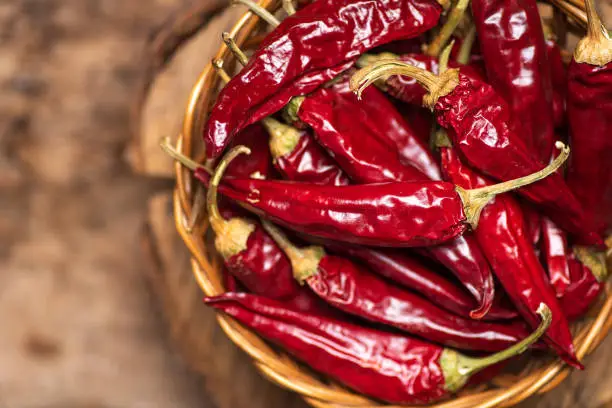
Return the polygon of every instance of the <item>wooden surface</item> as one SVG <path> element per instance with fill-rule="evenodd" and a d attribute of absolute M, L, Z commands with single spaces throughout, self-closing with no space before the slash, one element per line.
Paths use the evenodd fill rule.
<path fill-rule="evenodd" d="M 244 408 L 270 401 L 270 408 L 304 408 L 303 402 L 262 381 L 246 359 L 221 335 L 202 304 L 171 222 L 167 202 L 172 183 L 162 180 L 170 163 L 162 156 L 143 166 L 131 147 L 129 113 L 144 78 L 142 52 L 158 28 L 178 10 L 194 6 L 193 0 L 9 0 L 0 2 L 0 85 L 2 89 L 0 108 L 0 408 L 195 408 L 220 407 Z M 142 141 L 150 154 L 158 154 L 153 147 L 161 134 L 174 131 L 181 118 L 190 78 L 205 61 L 203 52 L 218 46 L 218 34 L 210 34 L 183 57 L 185 67 L 169 65 L 165 87 L 157 86 L 146 106 L 146 118 L 157 122 L 142 133 L 150 136 Z M 612 407 L 611 366 L 612 338 L 588 361 L 585 373 L 575 373 L 560 387 L 541 399 L 527 402 L 523 407 L 578 408 Z M 150 170 L 154 178 L 133 174 L 125 163 L 126 156 L 145 175 Z M 173 271 L 167 262 L 169 248 L 178 260 Z M 254 398 L 244 398 L 243 390 L 260 390 Z M 220 2 L 209 1 L 203 5 L 217 8 Z M 231 364 L 223 361 L 223 356 L 232 356 Z M 161 67 L 159 60 L 149 66 Z"/>

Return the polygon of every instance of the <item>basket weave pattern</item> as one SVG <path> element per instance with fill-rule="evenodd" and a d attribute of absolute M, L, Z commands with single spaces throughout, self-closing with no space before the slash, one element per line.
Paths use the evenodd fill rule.
<path fill-rule="evenodd" d="M 230 339 L 253 358 L 255 366 L 271 381 L 301 395 L 311 406 L 322 408 L 369 407 L 393 407 L 369 399 L 322 378 L 295 361 L 288 355 L 274 350 L 256 334 L 223 314 L 218 314 L 218 322 Z M 558 359 L 532 360 L 519 374 L 501 374 L 484 387 L 468 388 L 449 400 L 431 406 L 441 408 L 510 407 L 537 393 L 544 393 L 559 385 L 570 374 L 570 369 Z M 192 269 L 199 286 L 207 296 L 219 295 L 225 291 L 221 279 L 222 261 L 215 251 L 207 231 L 207 221 L 201 222 L 195 230 L 189 231 L 187 226 L 193 210 L 196 185 L 188 170 L 176 163 L 177 184 L 174 194 L 174 207 L 176 227 L 192 255 Z M 216 97 L 220 82 L 211 64 L 207 64 L 193 88 L 185 116 L 182 133 L 178 140 L 177 149 L 189 157 L 202 157 L 201 135 L 208 112 Z M 582 359 L 593 351 L 602 341 L 612 326 L 612 299 L 608 282 L 601 300 L 596 307 L 597 313 L 576 323 L 573 328 L 578 358 Z M 239 45 L 246 48 L 258 38 L 259 18 L 247 12 L 236 24 L 230 33 Z M 235 64 L 234 58 L 222 42 L 216 57 L 230 67 Z M 271 11 L 278 9 L 278 3 L 273 0 L 262 0 L 259 4 Z"/>

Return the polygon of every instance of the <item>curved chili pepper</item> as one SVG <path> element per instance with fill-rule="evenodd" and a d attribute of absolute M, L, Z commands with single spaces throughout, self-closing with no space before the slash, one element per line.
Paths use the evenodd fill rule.
<path fill-rule="evenodd" d="M 475 235 L 496 276 L 525 320 L 533 327 L 538 323 L 536 312 L 540 303 L 546 303 L 552 310 L 553 320 L 545 338 L 546 342 L 569 364 L 581 368 L 581 364 L 577 360 L 568 323 L 561 311 L 559 304 L 551 287 L 545 280 L 545 274 L 536 256 L 530 239 L 527 234 L 520 206 L 510 195 L 500 196 L 482 211 L 480 227 L 475 231 Z M 488 181 L 463 164 L 453 148 L 441 147 L 442 165 L 446 178 L 466 188 L 482 187 L 490 184 Z"/>
<path fill-rule="evenodd" d="M 508 104 L 512 115 L 515 134 L 522 138 L 526 145 L 537 153 L 537 158 L 544 163 L 548 162 L 552 153 L 555 141 L 554 134 L 552 104 L 553 96 L 551 76 L 543 30 L 536 0 L 472 0 L 472 13 L 489 82 L 495 90 Z"/>
<path fill-rule="evenodd" d="M 550 324 L 551 316 L 550 310 L 543 304 L 540 310 L 541 323 L 537 330 L 517 344 L 499 353 L 480 358 L 470 357 L 449 349 L 440 347 L 415 338 L 356 325 L 351 323 L 314 314 L 303 314 L 276 301 L 253 295 L 231 293 L 203 300 L 206 304 L 226 313 L 318 371 L 333 378 L 360 393 L 387 402 L 401 404 L 423 404 L 435 401 L 462 388 L 475 373 L 525 351 L 538 339 Z"/>
<path fill-rule="evenodd" d="M 542 217 L 542 243 L 543 259 L 547 268 L 550 282 L 556 293 L 557 297 L 562 297 L 570 283 L 571 279 L 570 274 L 570 268 L 568 261 L 569 250 L 565 233 L 546 217 Z"/>
<path fill-rule="evenodd" d="M 368 89 L 368 100 L 359 101 L 349 87 L 349 77 L 345 76 L 328 87 L 320 88 L 294 105 L 293 110 L 296 114 L 294 119 L 298 118 L 312 128 L 317 139 L 331 154 L 353 181 L 360 183 L 369 183 L 393 180 L 398 181 L 440 179 L 439 167 L 426 145 L 421 142 L 390 101 L 377 89 Z"/>
<path fill-rule="evenodd" d="M 525 143 L 510 126 L 511 115 L 507 105 L 491 86 L 474 78 L 463 74 L 454 68 L 438 76 L 422 69 L 399 62 L 382 61 L 360 71 L 353 76 L 351 87 L 358 92 L 364 89 L 377 78 L 391 73 L 412 76 L 431 92 L 423 98 L 424 104 L 434 110 L 438 123 L 444 128 L 452 130 L 449 134 L 453 140 L 453 144 L 462 154 L 471 166 L 497 180 L 506 180 L 536 171 L 544 166 L 532 153 Z M 572 193 L 560 173 L 556 173 L 542 181 L 518 190 L 519 193 L 546 210 L 546 214 L 562 228 L 574 234 L 578 241 L 586 245 L 603 246 L 603 241 L 591 224 L 580 203 Z"/>
<path fill-rule="evenodd" d="M 327 254 L 322 246 L 295 247 L 282 232 L 267 221 L 262 221 L 264 229 L 269 233 L 288 256 L 292 264 L 294 276 L 301 284 L 305 284 L 325 302 L 347 313 L 378 323 L 394 327 L 437 343 L 468 350 L 498 351 L 511 345 L 527 335 L 526 326 L 521 322 L 502 324 L 471 320 L 449 314 L 421 297 L 387 282 L 346 258 Z"/>
<path fill-rule="evenodd" d="M 469 316 L 474 318 L 509 319 L 516 317 L 516 312 L 494 305 L 485 316 L 490 302 L 481 294 L 488 291 L 487 284 L 494 285 L 489 279 L 466 280 L 480 286 L 471 288 L 476 299 L 481 300 L 482 305 L 476 311 L 472 301 L 460 290 L 437 274 L 432 272 L 418 261 L 397 252 L 386 252 L 376 249 L 352 246 L 344 244 L 331 244 L 326 240 L 325 245 L 335 251 L 361 259 L 374 271 L 420 293 L 441 306 L 462 316 Z M 289 180 L 307 182 L 323 185 L 346 185 L 347 178 L 343 177 L 344 173 L 326 154 L 308 133 L 268 119 L 265 123 L 270 133 L 270 143 L 276 167 Z M 451 264 L 450 270 L 457 269 L 459 263 L 465 275 L 477 270 L 485 277 L 491 275 L 488 265 L 480 253 L 467 245 L 461 236 L 449 243 L 441 246 L 433 252 L 438 252 L 438 257 L 444 260 L 443 264 Z M 480 262 L 481 258 L 485 264 L 484 268 Z M 451 246 L 454 241 L 458 243 Z M 318 164 L 323 164 L 319 169 Z M 467 260 L 473 262 L 461 262 Z"/>
<path fill-rule="evenodd" d="M 367 245 L 408 247 L 440 244 L 465 232 L 469 225 L 475 228 L 481 210 L 496 195 L 538 180 L 554 172 L 567 158 L 569 151 L 564 145 L 561 154 L 546 169 L 526 177 L 482 189 L 465 190 L 450 183 L 434 181 L 422 182 L 400 182 L 350 186 L 323 186 L 292 182 L 250 179 L 226 179 L 219 189 L 222 194 L 240 203 L 251 211 L 264 216 L 295 231 L 316 237 Z M 207 184 L 210 177 L 203 166 L 192 166 L 197 179 Z M 175 155 L 177 159 L 190 166 L 180 155 Z"/>
<path fill-rule="evenodd" d="M 416 37 L 433 27 L 437 22 L 442 11 L 440 4 L 433 0 L 320 0 L 312 3 L 286 19 L 268 35 L 240 73 L 232 79 L 220 93 L 210 114 L 204 134 L 208 157 L 212 159 L 220 155 L 234 135 L 245 127 L 281 109 L 292 97 L 309 93 L 351 66 L 359 55 L 369 49 L 396 40 Z M 449 0 L 439 0 L 445 5 Z"/>
<path fill-rule="evenodd" d="M 569 69 L 568 110 L 570 129 L 570 140 L 576 151 L 569 165 L 567 176 L 568 184 L 587 210 L 601 234 L 612 233 L 612 152 L 612 69 L 612 43 L 595 10 L 591 0 L 586 0 L 589 23 L 587 36 L 579 42 Z"/>
<path fill-rule="evenodd" d="M 580 261 L 570 253 L 568 261 L 570 272 L 571 282 L 564 293 L 560 300 L 561 307 L 566 317 L 570 320 L 574 320 L 584 315 L 592 305 L 602 291 L 607 277 L 607 271 L 600 269 L 601 274 L 597 276 L 588 266 Z"/>

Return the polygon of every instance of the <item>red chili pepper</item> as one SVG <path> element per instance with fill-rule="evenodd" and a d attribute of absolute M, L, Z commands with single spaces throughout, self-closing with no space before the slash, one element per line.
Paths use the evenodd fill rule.
<path fill-rule="evenodd" d="M 566 124 L 566 105 L 568 81 L 568 77 L 567 68 L 562 55 L 559 45 L 556 43 L 554 34 L 549 26 L 544 25 L 544 33 L 546 41 L 547 57 L 550 68 L 553 91 L 553 116 L 555 128 L 563 128 Z"/>
<path fill-rule="evenodd" d="M 592 305 L 604 288 L 604 283 L 607 278 L 607 271 L 598 265 L 594 264 L 593 270 L 570 254 L 568 260 L 570 272 L 571 282 L 560 300 L 562 309 L 566 317 L 570 320 L 574 320 L 584 315 Z"/>
<path fill-rule="evenodd" d="M 458 250 L 454 251 L 447 245 L 442 245 L 437 251 L 446 264 L 452 264 L 452 269 L 456 269 L 458 263 L 464 273 L 474 275 L 474 269 L 483 275 L 481 279 L 468 279 L 467 282 L 474 282 L 471 292 L 484 304 L 476 310 L 473 302 L 460 290 L 451 283 L 432 272 L 418 261 L 399 253 L 390 253 L 375 249 L 351 246 L 344 244 L 331 245 L 326 241 L 326 246 L 362 260 L 378 273 L 420 293 L 441 306 L 462 316 L 481 318 L 485 314 L 490 319 L 507 319 L 516 317 L 516 313 L 495 305 L 487 314 L 489 299 L 482 295 L 490 288 L 484 288 L 488 284 L 493 285 L 488 265 L 480 253 L 473 255 L 474 250 L 459 237 L 454 240 L 460 243 L 452 246 Z M 301 131 L 273 120 L 266 119 L 265 123 L 270 133 L 270 144 L 276 167 L 288 180 L 307 182 L 322 185 L 346 185 L 348 181 L 343 172 L 321 148 L 307 132 Z M 481 258 L 485 263 L 486 269 L 478 262 Z"/>
<path fill-rule="evenodd" d="M 591 0 L 586 0 L 589 22 L 588 34 L 578 45 L 569 68 L 568 111 L 571 132 L 570 139 L 575 152 L 569 165 L 567 176 L 568 184 L 587 210 L 601 233 L 612 233 L 612 149 L 612 68 L 612 43 L 595 10 Z"/>
<path fill-rule="evenodd" d="M 395 40 L 413 38 L 427 31 L 436 24 L 442 11 L 440 4 L 433 0 L 320 0 L 312 3 L 286 19 L 268 35 L 240 73 L 232 79 L 220 93 L 209 117 L 204 135 L 208 158 L 215 158 L 224 150 L 233 136 L 246 126 L 280 110 L 292 97 L 309 93 L 351 66 L 359 55 L 367 50 Z M 444 5 L 449 1 L 440 0 Z"/>
<path fill-rule="evenodd" d="M 491 86 L 474 78 L 465 75 L 455 69 L 451 69 L 438 76 L 422 69 L 399 62 L 381 61 L 355 74 L 352 79 L 352 88 L 359 92 L 380 77 L 390 74 L 399 74 L 414 77 L 431 92 L 424 97 L 423 103 L 434 110 L 439 124 L 450 131 L 454 146 L 458 149 L 472 167 L 498 180 L 506 180 L 537 171 L 545 166 L 532 153 L 525 143 L 510 127 L 511 115 L 507 105 Z M 556 173 L 542 181 L 518 190 L 519 193 L 544 209 L 547 215 L 562 228 L 574 234 L 581 244 L 603 246 L 603 241 L 592 226 L 580 203 L 571 192 L 560 173 Z"/>
<path fill-rule="evenodd" d="M 231 147 L 242 145 L 247 146 L 251 152 L 249 156 L 240 156 L 233 160 L 226 170 L 225 174 L 229 177 L 270 178 L 274 173 L 274 168 L 272 162 L 272 156 L 267 143 L 267 130 L 260 124 L 253 124 L 236 135 L 235 139 L 231 142 Z"/>
<path fill-rule="evenodd" d="M 494 201 L 482 211 L 480 223 L 475 235 L 496 276 L 525 320 L 533 327 L 538 324 L 536 312 L 539 304 L 544 302 L 552 309 L 553 320 L 545 338 L 546 342 L 572 366 L 581 367 L 576 357 L 571 335 L 567 321 L 563 315 L 553 290 L 545 279 L 545 274 L 534 251 L 532 243 L 527 233 L 520 206 L 510 195 L 496 197 Z M 441 147 L 442 165 L 446 178 L 466 188 L 482 187 L 490 184 L 488 181 L 463 164 L 453 148 Z"/>
<path fill-rule="evenodd" d="M 268 222 L 263 221 L 263 226 L 288 256 L 292 264 L 294 276 L 301 284 L 305 284 L 322 299 L 330 305 L 347 313 L 378 323 L 394 327 L 434 342 L 466 350 L 499 351 L 515 343 L 527 335 L 528 331 L 522 322 L 515 322 L 504 324 L 476 321 L 452 315 L 419 296 L 387 282 L 346 258 L 327 254 L 322 246 L 295 247 L 281 231 Z"/>
<path fill-rule="evenodd" d="M 227 179 L 219 188 L 222 194 L 240 203 L 249 209 L 295 231 L 316 237 L 367 245 L 408 247 L 440 244 L 465 232 L 470 225 L 475 228 L 481 209 L 496 195 L 538 180 L 555 171 L 567 158 L 570 150 L 564 148 L 561 155 L 543 171 L 523 178 L 476 190 L 464 190 L 450 183 L 437 181 L 419 182 L 400 182 L 350 186 L 322 186 L 302 183 L 251 179 Z M 177 155 L 177 159 L 194 169 L 196 178 L 207 184 L 210 177 L 201 166 L 193 166 Z"/>
<path fill-rule="evenodd" d="M 368 100 L 359 101 L 349 87 L 349 77 L 345 76 L 331 86 L 319 89 L 297 102 L 291 109 L 297 114 L 290 119 L 300 120 L 312 128 L 317 139 L 333 156 L 343 170 L 357 183 L 366 183 L 390 181 L 440 180 L 439 167 L 426 145 L 421 142 L 393 105 L 381 92 L 374 88 L 368 89 Z"/>
<path fill-rule="evenodd" d="M 543 259 L 547 268 L 550 282 L 556 293 L 557 297 L 562 297 L 570 283 L 571 279 L 570 274 L 570 268 L 568 261 L 569 250 L 565 233 L 546 217 L 542 217 L 542 243 Z"/>
<path fill-rule="evenodd" d="M 543 30 L 536 0 L 472 0 L 471 4 L 474 23 L 476 27 L 481 51 L 483 56 L 489 82 L 508 104 L 512 115 L 515 134 L 521 137 L 527 146 L 535 151 L 539 160 L 545 163 L 549 161 L 555 143 L 553 122 L 552 101 L 553 97 L 551 76 Z"/>
<path fill-rule="evenodd" d="M 497 354 L 480 358 L 470 357 L 449 349 L 428 343 L 418 339 L 384 331 L 360 326 L 341 320 L 337 320 L 314 314 L 304 314 L 272 300 L 248 294 L 225 294 L 217 297 L 204 299 L 206 304 L 226 313 L 318 371 L 333 378 L 359 393 L 381 400 L 398 404 L 423 404 L 435 401 L 462 388 L 475 373 L 523 352 L 538 339 L 550 324 L 550 310 L 543 304 L 541 309 L 542 322 L 539 328 L 518 344 Z"/>

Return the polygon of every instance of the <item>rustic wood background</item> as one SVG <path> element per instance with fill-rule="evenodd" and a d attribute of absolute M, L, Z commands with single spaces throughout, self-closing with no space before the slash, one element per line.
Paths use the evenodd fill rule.
<path fill-rule="evenodd" d="M 247 360 L 218 330 L 212 313 L 201 307 L 200 296 L 190 275 L 188 257 L 173 230 L 169 202 L 169 162 L 159 155 L 155 144 L 160 136 L 176 133 L 190 85 L 218 42 L 218 33 L 243 11 L 238 8 L 215 16 L 211 28 L 190 40 L 154 81 L 145 99 L 140 98 L 143 78 L 162 65 L 152 57 L 164 54 L 158 42 L 174 16 L 186 16 L 185 25 L 202 18 L 184 10 L 212 13 L 222 0 L 34 0 L 0 0 L 0 265 L 0 408 L 106 408 L 305 407 L 299 399 L 274 387 L 257 375 Z M 612 369 L 608 361 L 612 356 L 612 338 L 588 361 L 585 373 L 574 373 L 563 385 L 544 397 L 528 401 L 522 407 L 579 408 L 612 407 Z M 142 114 L 136 126 L 130 120 L 130 111 L 139 99 L 142 103 Z M 612 23 L 612 1 L 601 2 Z"/>

